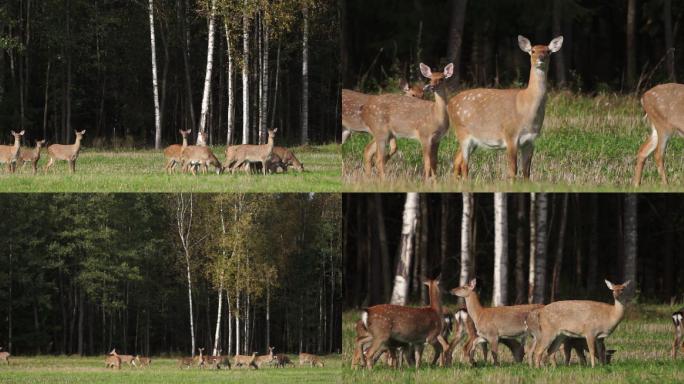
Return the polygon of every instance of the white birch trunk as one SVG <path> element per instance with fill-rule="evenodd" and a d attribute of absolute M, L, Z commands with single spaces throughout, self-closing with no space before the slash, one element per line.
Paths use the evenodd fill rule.
<path fill-rule="evenodd" d="M 227 132 L 226 145 L 231 145 L 233 140 L 234 132 L 234 122 L 235 100 L 234 83 L 233 76 L 234 72 L 232 50 L 230 38 L 230 34 L 227 23 L 224 19 L 224 24 L 226 36 L 227 50 L 228 70 L 227 80 L 228 84 L 227 88 L 228 96 L 227 94 L 228 101 Z"/>
<path fill-rule="evenodd" d="M 211 0 L 211 5 L 208 35 L 208 39 L 207 60 L 205 76 L 203 96 L 202 100 L 200 120 L 199 128 L 200 132 L 206 133 L 207 117 L 211 87 L 211 81 L 213 66 L 213 59 L 215 27 L 216 0 Z"/>
<path fill-rule="evenodd" d="M 537 197 L 537 216 L 536 249 L 535 272 L 534 303 L 543 303 L 545 299 L 546 277 L 547 245 L 547 230 L 548 225 L 547 210 L 548 205 L 546 193 L 540 193 Z"/>
<path fill-rule="evenodd" d="M 416 193 L 407 193 L 404 207 L 403 216 L 402 236 L 400 250 L 400 259 L 397 264 L 393 289 L 390 303 L 397 305 L 405 305 L 406 304 L 409 287 L 409 275 L 412 257 L 413 257 L 413 244 L 415 236 L 418 211 L 419 195 Z"/>
<path fill-rule="evenodd" d="M 534 293 L 536 270 L 536 227 L 536 193 L 530 193 L 530 212 L 529 219 L 530 239 L 529 243 L 530 247 L 529 262 L 528 287 L 528 303 L 534 303 Z"/>
<path fill-rule="evenodd" d="M 150 32 L 151 50 L 152 72 L 152 81 L 154 101 L 155 111 L 155 149 L 161 149 L 161 130 L 160 109 L 158 89 L 157 69 L 155 36 L 154 23 L 154 8 L 153 4 L 154 0 L 149 0 L 149 14 Z"/>
<path fill-rule="evenodd" d="M 262 56 L 261 60 L 262 64 L 262 74 L 261 76 L 262 80 L 260 114 L 260 135 L 262 143 L 266 143 L 267 139 L 268 104 L 269 86 L 269 29 L 267 24 L 265 24 L 262 17 L 262 23 L 263 27 L 262 34 Z"/>
<path fill-rule="evenodd" d="M 239 288 L 236 283 L 236 300 L 235 323 L 235 354 L 237 355 L 241 353 L 240 323 L 241 311 L 240 292 Z M 239 262 L 238 264 L 237 272 L 236 276 L 240 276 L 239 273 Z"/>
<path fill-rule="evenodd" d="M 307 145 L 309 141 L 308 134 L 308 111 L 309 113 L 308 100 L 309 95 L 308 88 L 308 60 L 309 52 L 308 54 L 309 22 L 309 12 L 308 5 L 305 4 L 302 11 L 303 15 L 303 26 L 302 49 L 302 101 L 301 114 L 302 112 L 301 121 L 301 140 L 303 145 Z"/>
<path fill-rule="evenodd" d="M 219 342 L 220 330 L 222 311 L 223 287 L 223 273 L 221 273 L 221 277 L 220 284 L 218 292 L 218 305 L 216 326 L 215 331 L 215 335 L 213 352 L 213 356 L 216 356 L 218 353 Z"/>
<path fill-rule="evenodd" d="M 186 269 L 188 289 L 189 308 L 192 355 L 194 358 L 195 350 L 194 318 L 193 313 L 192 290 L 191 268 L 190 261 L 190 247 L 189 240 L 192 226 L 193 206 L 193 198 L 190 194 L 189 206 L 187 206 L 182 194 L 179 194 L 177 202 L 177 209 L 176 213 L 177 227 L 182 247 L 183 247 L 186 264 Z"/>
<path fill-rule="evenodd" d="M 226 355 L 232 355 L 233 338 L 232 340 L 233 334 L 233 318 L 231 302 L 230 295 L 230 290 L 226 288 L 226 298 L 227 310 L 228 332 L 227 338 L 228 342 L 227 351 Z"/>
<path fill-rule="evenodd" d="M 493 306 L 502 306 L 507 305 L 508 292 L 507 288 L 508 278 L 508 238 L 507 215 L 507 197 L 505 193 L 494 193 L 495 233 L 495 249 L 494 272 L 494 279 Z"/>
<path fill-rule="evenodd" d="M 242 137 L 242 144 L 249 144 L 249 113 L 250 109 L 249 102 L 249 19 L 246 9 L 243 14 L 243 52 L 242 75 L 243 122 Z M 247 0 L 244 0 L 243 4 L 247 8 Z"/>
<path fill-rule="evenodd" d="M 249 291 L 246 295 L 245 321 L 244 322 L 244 350 L 246 354 L 250 354 L 250 322 L 251 300 Z"/>
<path fill-rule="evenodd" d="M 472 232 L 473 214 L 473 206 L 474 202 L 472 193 L 462 193 L 463 206 L 461 232 L 461 267 L 459 283 L 460 286 L 467 284 L 472 277 L 472 245 L 470 241 Z"/>

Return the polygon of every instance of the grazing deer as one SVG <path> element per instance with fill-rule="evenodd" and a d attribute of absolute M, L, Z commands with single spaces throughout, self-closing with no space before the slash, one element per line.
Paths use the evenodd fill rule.
<path fill-rule="evenodd" d="M 641 99 L 641 103 L 648 119 L 651 124 L 651 134 L 638 150 L 633 181 L 633 186 L 640 186 L 643 168 L 646 160 L 654 151 L 657 168 L 662 184 L 668 184 L 664 160 L 665 152 L 668 140 L 675 134 L 684 135 L 684 105 L 682 101 L 684 97 L 684 85 L 671 83 L 656 86 L 645 92 Z"/>
<path fill-rule="evenodd" d="M 209 364 L 212 368 L 216 369 L 220 369 L 222 365 L 223 366 L 227 366 L 231 370 L 230 357 L 227 355 L 221 355 L 221 349 L 218 349 L 218 354 L 214 356 L 206 356 L 204 357 L 206 364 Z"/>
<path fill-rule="evenodd" d="M 119 356 L 110 354 L 105 356 L 105 368 L 114 368 L 121 369 L 121 360 Z"/>
<path fill-rule="evenodd" d="M 110 353 L 110 355 L 118 357 L 122 363 L 128 364 L 129 366 L 134 365 L 135 356 L 131 355 L 119 355 L 114 348 Z"/>
<path fill-rule="evenodd" d="M 260 162 L 262 165 L 263 174 L 267 174 L 267 163 L 271 156 L 273 150 L 276 133 L 278 129 L 268 129 L 268 139 L 267 144 L 259 145 L 241 144 L 243 145 L 228 146 L 226 149 L 226 159 L 224 169 L 230 167 L 231 173 L 246 162 Z"/>
<path fill-rule="evenodd" d="M 267 355 L 259 356 L 256 357 L 254 362 L 260 369 L 263 364 L 267 364 L 272 362 L 274 359 L 274 355 L 273 353 L 274 347 L 269 347 L 268 349 L 269 351 Z"/>
<path fill-rule="evenodd" d="M 19 153 L 19 157 L 23 164 L 30 163 L 32 164 L 33 174 L 35 175 L 37 171 L 37 164 L 40 159 L 41 148 L 45 142 L 45 140 L 36 140 L 36 145 L 34 149 L 25 148 L 21 148 Z"/>
<path fill-rule="evenodd" d="M 188 146 L 181 151 L 181 162 L 183 165 L 183 171 L 187 172 L 190 167 L 192 167 L 192 174 L 196 176 L 196 171 L 197 167 L 203 167 L 203 173 L 207 172 L 210 164 L 215 168 L 216 174 L 220 174 L 222 172 L 222 168 L 221 164 L 209 147 L 193 145 L 195 146 Z"/>
<path fill-rule="evenodd" d="M 429 287 L 430 307 L 411 307 L 387 304 L 378 305 L 365 309 L 362 313 L 362 320 L 370 335 L 358 341 L 356 345 L 361 345 L 371 341 L 371 345 L 366 352 L 366 365 L 370 370 L 390 338 L 391 339 L 408 344 L 412 344 L 415 349 L 415 366 L 419 368 L 422 355 L 422 347 L 425 342 L 432 344 L 437 355 L 449 347 L 441 334 L 444 326 L 438 283 L 436 280 L 430 280 L 425 283 Z"/>
<path fill-rule="evenodd" d="M 167 161 L 165 167 L 167 173 L 171 172 L 174 170 L 177 163 L 181 163 L 182 167 L 181 158 L 182 150 L 188 146 L 188 142 L 187 138 L 191 131 L 192 130 L 179 130 L 179 132 L 182 136 L 182 145 L 177 144 L 173 144 L 166 147 L 163 152 L 165 157 Z"/>
<path fill-rule="evenodd" d="M 21 136 L 23 136 L 25 132 L 23 129 L 21 132 L 10 131 L 14 138 L 14 142 L 12 146 L 6 145 L 0 145 L 0 163 L 6 163 L 8 168 L 7 168 L 10 173 L 14 172 L 16 168 L 16 164 L 18 156 L 19 156 Z"/>
<path fill-rule="evenodd" d="M 585 338 L 589 352 L 592 367 L 595 366 L 597 339 L 602 339 L 608 337 L 622 320 L 624 313 L 624 306 L 620 301 L 624 289 L 631 281 L 627 281 L 623 284 L 614 284 L 609 281 L 605 280 L 609 289 L 613 291 L 614 305 L 594 301 L 582 300 L 569 300 L 550 303 L 538 312 L 538 320 L 541 332 L 540 338 L 536 345 L 534 353 L 535 365 L 539 368 L 544 354 L 553 355 L 565 337 L 580 337 Z"/>
<path fill-rule="evenodd" d="M 287 355 L 283 354 L 276 354 L 274 358 L 275 358 L 276 363 L 276 367 L 284 368 L 287 364 L 295 366 L 294 365 L 294 364 Z"/>
<path fill-rule="evenodd" d="M 270 160 L 270 164 L 275 164 L 283 169 L 284 172 L 287 172 L 288 167 L 293 167 L 299 172 L 303 172 L 304 168 L 303 164 L 299 161 L 291 151 L 286 148 L 278 146 L 274 146 L 272 151 L 272 155 Z"/>
<path fill-rule="evenodd" d="M 149 367 L 151 363 L 151 358 L 149 357 L 147 357 L 136 355 L 134 360 L 134 364 L 138 367 Z"/>
<path fill-rule="evenodd" d="M 195 365 L 195 358 L 191 357 L 182 357 L 178 359 L 178 364 L 177 364 L 179 369 L 183 369 L 184 367 L 189 368 L 190 368 Z"/>
<path fill-rule="evenodd" d="M 365 366 L 365 358 L 364 353 L 370 345 L 372 340 L 372 337 L 365 326 L 363 320 L 358 320 L 356 323 L 356 332 L 357 336 L 355 340 L 355 348 L 351 364 L 354 369 Z M 384 353 L 385 357 L 385 361 L 388 366 L 397 368 L 397 365 L 401 365 L 402 359 L 397 359 L 400 350 L 407 349 L 410 345 L 391 339 L 385 345 L 386 349 L 377 354 L 379 359 Z M 408 365 L 413 365 L 414 363 L 410 355 L 405 355 Z M 365 342 L 359 343 L 359 341 L 363 340 L 366 339 Z"/>
<path fill-rule="evenodd" d="M 49 160 L 45 167 L 45 171 L 46 173 L 56 160 L 60 160 L 68 162 L 71 173 L 75 173 L 75 166 L 79 153 L 83 136 L 86 131 L 75 131 L 76 136 L 75 143 L 70 145 L 53 144 L 48 147 Z"/>
<path fill-rule="evenodd" d="M 376 167 L 381 178 L 384 178 L 385 154 L 385 147 L 388 139 L 395 137 L 411 138 L 420 141 L 423 149 L 424 175 L 426 179 L 436 175 L 437 157 L 439 142 L 449 128 L 449 122 L 446 105 L 446 80 L 453 75 L 453 63 L 448 64 L 442 72 L 432 72 L 428 66 L 422 63 L 420 64 L 421 74 L 431 80 L 427 87 L 435 91 L 435 102 L 391 94 L 371 96 L 368 101 L 362 108 L 361 117 L 368 127 L 374 138 L 376 150 L 372 151 L 372 146 L 367 146 L 364 151 L 364 168 L 367 175 L 371 173 L 371 162 L 374 154 L 376 158 Z"/>
<path fill-rule="evenodd" d="M 513 180 L 517 174 L 517 156 L 519 147 L 522 153 L 522 171 L 524 179 L 529 179 L 535 140 L 540 133 L 544 118 L 547 94 L 546 81 L 550 55 L 560 50 L 563 42 L 563 36 L 555 37 L 548 46 L 542 45 L 532 46 L 529 40 L 522 36 L 518 36 L 519 48 L 530 55 L 531 67 L 528 86 L 524 89 L 473 89 L 459 93 L 450 100 L 448 108 L 450 121 L 459 142 L 459 148 L 454 159 L 454 168 L 455 176 L 461 175 L 467 179 L 469 156 L 476 147 L 493 148 L 506 148 L 508 164 L 508 177 Z"/>
<path fill-rule="evenodd" d="M 313 354 L 305 353 L 300 353 L 299 356 L 299 365 L 301 366 L 305 364 L 309 364 L 311 368 L 312 367 L 324 367 L 324 361 L 318 356 Z"/>
<path fill-rule="evenodd" d="M 684 352 L 684 339 L 682 339 L 682 336 L 684 328 L 684 307 L 678 311 L 673 313 L 672 317 L 675 329 L 674 336 L 674 340 L 672 350 L 672 356 L 675 360 L 677 356 L 677 350 L 680 349 Z"/>
<path fill-rule="evenodd" d="M 524 345 L 525 338 L 528 333 L 525 321 L 528 315 L 533 309 L 542 307 L 541 304 L 493 307 L 483 307 L 480 302 L 477 292 L 475 292 L 476 283 L 476 279 L 472 279 L 470 283 L 463 286 L 452 289 L 450 294 L 465 298 L 467 310 L 472 319 L 477 330 L 478 338 L 472 342 L 476 344 L 485 341 L 489 344 L 494 364 L 498 365 L 498 345 L 501 339 L 522 339 L 521 345 Z M 515 361 L 522 361 L 522 356 L 520 349 L 517 355 L 514 351 Z M 472 362 L 475 348 L 471 346 L 469 353 Z"/>
<path fill-rule="evenodd" d="M 256 356 L 256 352 L 254 352 L 251 356 L 249 355 L 236 355 L 234 356 L 233 365 L 236 367 L 246 366 L 247 367 L 253 367 L 254 369 L 258 369 L 258 367 L 255 363 Z"/>

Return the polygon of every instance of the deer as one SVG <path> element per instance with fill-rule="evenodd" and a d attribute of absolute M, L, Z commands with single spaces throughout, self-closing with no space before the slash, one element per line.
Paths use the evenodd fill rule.
<path fill-rule="evenodd" d="M 267 144 L 259 145 L 241 144 L 243 145 L 228 146 L 225 151 L 226 157 L 224 168 L 230 168 L 231 172 L 232 173 L 246 162 L 260 162 L 262 165 L 263 174 L 266 175 L 268 167 L 267 168 L 267 163 L 271 156 L 273 150 L 276 133 L 278 129 L 268 129 L 268 139 Z"/>
<path fill-rule="evenodd" d="M 135 356 L 131 355 L 119 355 L 116 351 L 116 349 L 114 349 L 108 354 L 110 355 L 118 357 L 122 363 L 128 364 L 129 366 L 134 365 Z"/>
<path fill-rule="evenodd" d="M 206 363 L 211 365 L 211 367 L 216 369 L 220 369 L 222 365 L 227 367 L 231 370 L 230 357 L 226 355 L 221 355 L 222 350 L 218 348 L 217 355 L 213 356 L 205 356 L 204 358 Z"/>
<path fill-rule="evenodd" d="M 240 355 L 238 354 L 234 356 L 233 365 L 236 367 L 246 366 L 247 367 L 253 367 L 254 369 L 258 369 L 258 367 L 255 363 L 256 356 L 256 352 L 255 352 L 251 355 Z"/>
<path fill-rule="evenodd" d="M 373 136 L 376 149 L 372 151 L 372 146 L 367 146 L 364 151 L 364 168 L 366 175 L 370 176 L 372 165 L 372 159 L 375 155 L 375 165 L 381 179 L 385 178 L 385 147 L 388 139 L 395 137 L 403 137 L 418 140 L 422 144 L 423 156 L 424 178 L 428 179 L 436 175 L 437 157 L 439 142 L 449 129 L 449 120 L 446 103 L 446 82 L 453 74 L 453 63 L 447 64 L 442 72 L 434 72 L 426 65 L 420 62 L 420 68 L 422 75 L 430 80 L 426 88 L 433 90 L 435 95 L 435 102 L 391 94 L 371 96 L 362 108 L 361 116 Z"/>
<path fill-rule="evenodd" d="M 134 364 L 138 367 L 149 367 L 151 364 L 151 358 L 142 356 L 136 355 L 134 360 Z"/>
<path fill-rule="evenodd" d="M 651 126 L 651 134 L 639 148 L 636 158 L 635 170 L 632 184 L 636 187 L 641 184 L 643 167 L 647 158 L 654 152 L 657 168 L 662 184 L 668 184 L 664 160 L 665 153 L 668 140 L 675 134 L 684 135 L 684 119 L 683 110 L 684 85 L 680 84 L 670 83 L 658 85 L 645 92 L 641 98 L 641 103 Z"/>
<path fill-rule="evenodd" d="M 105 356 L 105 368 L 112 368 L 121 369 L 121 360 L 119 356 L 110 354 Z"/>
<path fill-rule="evenodd" d="M 19 157 L 23 164 L 30 163 L 32 164 L 33 174 L 35 175 L 37 172 L 37 164 L 40 159 L 41 148 L 44 144 L 46 140 L 36 140 L 34 149 L 25 148 L 21 148 L 19 153 Z"/>
<path fill-rule="evenodd" d="M 283 354 L 276 354 L 274 357 L 276 363 L 276 367 L 280 367 L 284 369 L 285 365 L 293 365 L 294 367 L 294 364 L 287 355 Z"/>
<path fill-rule="evenodd" d="M 182 357 L 178 359 L 178 361 L 177 365 L 179 369 L 183 369 L 184 367 L 189 368 L 195 365 L 195 361 L 196 361 L 194 357 Z"/>
<path fill-rule="evenodd" d="M 0 361 L 4 361 L 8 366 L 10 364 L 9 359 L 9 357 L 12 355 L 8 352 L 4 351 L 1 350 L 4 348 L 0 347 Z"/>
<path fill-rule="evenodd" d="M 181 156 L 182 150 L 188 146 L 188 142 L 187 138 L 191 131 L 192 130 L 182 130 L 182 128 L 179 132 L 182 137 L 182 145 L 177 144 L 173 144 L 166 147 L 163 152 L 165 157 L 167 161 L 165 166 L 165 170 L 169 173 L 173 171 L 177 163 L 181 163 Z"/>
<path fill-rule="evenodd" d="M 260 367 L 264 364 L 271 363 L 274 359 L 274 355 L 273 353 L 274 347 L 268 347 L 268 354 L 261 356 L 256 356 L 254 363 L 255 363 L 257 367 L 262 368 Z"/>
<path fill-rule="evenodd" d="M 19 155 L 21 138 L 24 135 L 25 131 L 16 132 L 12 130 L 11 133 L 14 138 L 14 142 L 12 146 L 6 145 L 0 145 L 0 163 L 6 163 L 7 165 L 8 172 L 13 173 L 15 172 L 17 159 Z"/>
<path fill-rule="evenodd" d="M 511 306 L 491 307 L 483 307 L 480 302 L 478 294 L 475 290 L 476 286 L 476 279 L 472 279 L 469 283 L 463 286 L 454 288 L 450 292 L 451 294 L 465 299 L 467 311 L 471 317 L 477 330 L 478 338 L 472 342 L 476 344 L 485 341 L 490 345 L 494 365 L 498 365 L 498 345 L 501 339 L 521 339 L 521 345 L 524 345 L 524 341 L 528 333 L 525 321 L 529 313 L 536 308 L 542 307 L 542 304 L 532 304 Z M 522 354 L 520 350 L 516 353 L 512 351 L 517 362 L 522 360 Z M 469 352 L 471 361 L 472 361 L 475 348 L 471 346 Z"/>
<path fill-rule="evenodd" d="M 305 364 L 309 364 L 311 368 L 312 367 L 324 367 L 324 361 L 318 356 L 314 354 L 304 353 L 300 353 L 299 356 L 299 363 L 300 367 Z"/>
<path fill-rule="evenodd" d="M 437 355 L 448 348 L 448 343 L 443 339 L 442 332 L 444 325 L 438 284 L 437 280 L 428 280 L 425 284 L 429 287 L 430 306 L 424 307 L 411 307 L 388 304 L 377 305 L 366 309 L 362 312 L 362 320 L 369 334 L 366 338 L 357 341 L 357 347 L 368 342 L 372 342 L 366 353 L 366 367 L 371 370 L 374 363 L 390 339 L 411 345 L 415 348 L 416 368 L 420 367 L 423 343 L 427 342 L 433 345 Z"/>
<path fill-rule="evenodd" d="M 76 161 L 78 157 L 81 146 L 81 142 L 86 130 L 79 131 L 75 131 L 76 136 L 75 143 L 70 145 L 53 144 L 48 147 L 49 160 L 45 167 L 45 173 L 54 165 L 55 161 L 60 160 L 68 162 L 71 173 L 75 173 L 76 169 L 75 168 Z"/>
<path fill-rule="evenodd" d="M 271 158 L 269 161 L 270 164 L 280 166 L 285 173 L 289 167 L 293 167 L 299 172 L 303 172 L 304 168 L 303 163 L 300 162 L 291 151 L 286 148 L 278 146 L 274 146 L 272 152 Z"/>
<path fill-rule="evenodd" d="M 684 327 L 683 323 L 684 321 L 684 308 L 672 313 L 672 318 L 675 329 L 674 336 L 674 340 L 671 354 L 673 359 L 677 359 L 677 351 L 678 349 L 684 352 L 684 339 L 682 339 L 682 335 Z"/>
<path fill-rule="evenodd" d="M 193 176 L 196 176 L 196 168 L 204 166 L 203 171 L 205 174 L 208 170 L 209 165 L 214 166 L 216 174 L 220 174 L 223 169 L 219 161 L 209 147 L 194 145 L 192 146 L 188 146 L 181 151 L 181 162 L 183 165 L 183 171 L 186 172 L 192 167 L 191 171 Z"/>
<path fill-rule="evenodd" d="M 199 355 L 196 355 L 194 358 L 195 363 L 198 367 L 203 368 L 206 366 L 206 356 L 203 355 L 203 352 L 205 348 L 197 348 L 199 352 Z"/>
<path fill-rule="evenodd" d="M 364 352 L 369 347 L 372 340 L 372 337 L 361 319 L 356 322 L 356 332 L 355 347 L 351 365 L 354 369 L 365 366 Z M 382 352 L 378 354 L 378 359 L 384 355 L 386 364 L 389 366 L 397 368 L 397 365 L 400 365 L 402 359 L 397 359 L 400 350 L 407 349 L 410 345 L 391 339 L 386 344 L 386 349 Z M 415 363 L 409 354 L 405 355 L 408 365 L 412 365 Z M 368 337 L 363 344 L 358 342 Z"/>
<path fill-rule="evenodd" d="M 530 55 L 531 67 L 528 85 L 526 89 L 475 89 L 464 91 L 451 98 L 448 107 L 449 118 L 459 144 L 459 148 L 454 157 L 454 173 L 456 177 L 468 178 L 468 165 L 470 155 L 476 147 L 495 149 L 506 149 L 509 179 L 514 180 L 518 172 L 517 162 L 519 149 L 522 156 L 521 162 L 523 178 L 529 180 L 535 139 L 540 134 L 544 119 L 547 94 L 546 79 L 551 54 L 560 51 L 563 41 L 563 36 L 556 37 L 547 45 L 532 45 L 528 39 L 518 35 L 518 44 L 521 50 Z"/>
<path fill-rule="evenodd" d="M 613 294 L 614 305 L 600 302 L 585 300 L 571 300 L 559 301 L 548 304 L 538 312 L 538 320 L 541 332 L 539 340 L 536 344 L 534 353 L 535 365 L 539 368 L 544 354 L 553 355 L 565 337 L 581 337 L 585 339 L 589 351 L 591 366 L 595 367 L 597 339 L 603 339 L 609 336 L 621 321 L 624 314 L 624 306 L 621 301 L 624 288 L 630 284 L 629 280 L 622 284 L 614 284 L 605 279 L 606 284 Z"/>

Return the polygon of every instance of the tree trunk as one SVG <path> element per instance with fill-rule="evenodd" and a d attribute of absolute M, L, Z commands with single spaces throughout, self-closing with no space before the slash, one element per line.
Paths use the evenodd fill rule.
<path fill-rule="evenodd" d="M 161 137 L 162 133 L 161 131 L 160 110 L 158 89 L 157 74 L 156 49 L 154 23 L 154 0 L 149 0 L 149 14 L 150 32 L 151 50 L 152 72 L 152 82 L 155 112 L 155 149 L 159 150 L 161 147 Z"/>
<path fill-rule="evenodd" d="M 84 299 L 84 294 L 82 290 L 83 289 L 79 289 L 79 306 L 78 329 L 78 333 L 77 352 L 79 356 L 84 356 L 84 314 L 85 310 Z"/>
<path fill-rule="evenodd" d="M 249 112 L 250 108 L 249 103 L 249 16 L 246 9 L 247 5 L 247 0 L 243 1 L 245 8 L 243 12 L 243 51 L 242 74 L 243 117 L 242 144 L 249 144 Z"/>
<path fill-rule="evenodd" d="M 638 214 L 637 205 L 637 201 L 638 195 L 633 193 L 624 194 L 625 201 L 624 208 L 624 238 L 625 260 L 623 281 L 617 283 L 623 283 L 630 280 L 631 284 L 626 287 L 625 293 L 625 297 L 632 298 L 635 291 L 636 283 L 637 255 L 638 249 L 637 218 Z"/>
<path fill-rule="evenodd" d="M 218 291 L 218 301 L 217 318 L 215 330 L 213 354 L 214 356 L 218 355 L 218 350 L 220 338 L 220 329 L 222 314 L 223 290 L 223 272 L 221 272 L 220 285 Z"/>
<path fill-rule="evenodd" d="M 504 193 L 494 193 L 494 210 L 495 216 L 494 220 L 495 230 L 495 249 L 494 272 L 494 279 L 493 306 L 503 306 L 508 304 L 508 250 L 507 195 Z"/>
<path fill-rule="evenodd" d="M 406 305 L 409 286 L 409 273 L 411 266 L 411 261 L 413 254 L 413 246 L 416 230 L 416 224 L 418 212 L 419 196 L 417 193 L 407 193 L 403 214 L 403 221 L 401 237 L 401 242 L 399 248 L 399 258 L 396 268 L 394 286 L 390 303 L 397 305 Z"/>
<path fill-rule="evenodd" d="M 459 285 L 462 286 L 468 283 L 473 276 L 473 263 L 471 238 L 473 230 L 474 218 L 474 202 L 473 193 L 462 193 L 463 205 L 461 231 L 461 265 Z"/>
<path fill-rule="evenodd" d="M 182 40 L 183 44 L 183 51 L 184 67 L 187 99 L 187 103 L 190 114 L 190 129 L 195 130 L 195 120 L 192 90 L 192 83 L 190 73 L 190 53 L 189 49 L 190 43 L 190 33 L 187 24 L 187 15 L 189 6 L 188 4 L 188 0 L 185 0 L 185 5 L 184 14 L 181 21 L 182 30 L 185 36 Z M 180 11 L 180 0 L 177 3 L 178 10 Z"/>
<path fill-rule="evenodd" d="M 559 87 L 565 86 L 566 80 L 565 57 L 564 51 L 562 50 L 556 52 L 553 60 L 555 64 L 555 72 L 556 82 Z M 563 0 L 554 0 L 553 5 L 553 38 L 562 35 L 562 27 L 564 11 Z"/>
<path fill-rule="evenodd" d="M 43 125 L 43 138 L 45 139 L 47 136 L 47 121 L 48 111 L 49 93 L 50 75 L 50 71 L 51 61 L 48 59 L 46 71 L 46 79 L 44 97 Z M 0 73 L 2 73 L 2 68 L 0 65 Z M 0 103 L 2 98 L 0 90 Z"/>
<path fill-rule="evenodd" d="M 672 0 L 664 0 L 664 7 L 663 12 L 665 36 L 665 42 L 667 61 L 666 61 L 669 80 L 671 82 L 676 82 L 675 53 L 672 23 Z"/>
<path fill-rule="evenodd" d="M 567 225 L 568 203 L 568 194 L 566 193 L 563 197 L 563 204 L 561 214 L 559 232 L 552 276 L 551 295 L 550 302 L 556 301 L 558 296 L 560 280 L 560 275 L 563 259 L 565 235 Z"/>
<path fill-rule="evenodd" d="M 261 18 L 262 26 L 262 52 L 261 61 L 262 65 L 261 72 L 261 93 L 259 113 L 259 125 L 260 143 L 265 144 L 268 138 L 267 132 L 268 110 L 269 80 L 269 26 L 264 21 L 264 17 Z"/>
<path fill-rule="evenodd" d="M 447 51 L 447 62 L 454 63 L 454 70 L 453 81 L 457 86 L 460 79 L 460 71 L 461 51 L 463 40 L 463 32 L 465 21 L 465 17 L 467 4 L 467 0 L 450 0 L 451 6 L 451 12 Z"/>
<path fill-rule="evenodd" d="M 207 128 L 207 116 L 211 91 L 211 80 L 213 69 L 213 55 L 214 47 L 215 25 L 216 0 L 211 0 L 211 7 L 209 19 L 208 36 L 208 40 L 207 59 L 203 94 L 199 128 L 200 132 L 205 133 Z"/>
<path fill-rule="evenodd" d="M 176 202 L 176 224 L 185 260 L 188 295 L 190 323 L 190 330 L 192 351 L 191 354 L 194 358 L 195 350 L 195 345 L 194 320 L 193 309 L 192 290 L 191 267 L 190 236 L 192 227 L 193 211 L 193 198 L 192 193 L 187 203 L 182 194 L 178 194 Z"/>
<path fill-rule="evenodd" d="M 308 100 L 309 96 L 308 83 L 308 72 L 309 50 L 308 44 L 309 34 L 309 10 L 308 5 L 305 4 L 302 10 L 303 18 L 302 54 L 302 97 L 301 101 L 302 105 L 301 110 L 301 142 L 303 145 L 307 145 L 309 141 L 308 130 L 308 124 L 309 104 Z"/>
<path fill-rule="evenodd" d="M 229 355 L 233 354 L 233 348 L 232 350 L 233 342 L 233 316 L 231 303 L 230 298 L 230 290 L 226 289 L 226 300 L 227 308 L 228 314 L 227 312 L 228 331 L 227 340 L 228 340 L 227 353 L 225 354 Z"/>
<path fill-rule="evenodd" d="M 536 193 L 530 193 L 530 210 L 529 219 L 530 239 L 529 243 L 530 247 L 528 268 L 529 266 L 528 281 L 528 303 L 534 303 L 534 296 L 536 272 L 536 267 L 537 225 L 537 205 L 536 203 L 537 197 Z"/>
<path fill-rule="evenodd" d="M 270 285 L 271 284 L 267 283 L 266 288 L 266 348 L 269 348 L 271 346 L 270 335 Z"/>
<path fill-rule="evenodd" d="M 516 232 L 516 256 L 515 269 L 516 295 L 515 304 L 519 305 L 525 303 L 526 299 L 525 272 L 524 266 L 525 262 L 525 220 L 525 195 L 521 193 L 516 195 L 517 199 Z"/>
<path fill-rule="evenodd" d="M 537 219 L 536 242 L 535 273 L 534 296 L 533 294 L 534 303 L 544 303 L 546 291 L 546 270 L 548 229 L 547 198 L 547 193 L 539 193 L 536 200 L 537 208 L 536 207 Z"/>
<path fill-rule="evenodd" d="M 636 29 L 636 0 L 627 0 L 627 10 L 626 33 L 626 84 L 629 90 L 633 90 L 636 84 L 636 41 L 635 37 Z"/>
<path fill-rule="evenodd" d="M 234 135 L 235 103 L 235 93 L 233 76 L 234 72 L 233 63 L 232 47 L 230 39 L 230 31 L 227 22 L 224 18 L 224 25 L 226 37 L 226 46 L 228 65 L 228 69 L 227 80 L 228 84 L 227 91 L 228 95 L 227 96 L 228 100 L 227 131 L 226 145 L 228 146 L 232 144 Z"/>

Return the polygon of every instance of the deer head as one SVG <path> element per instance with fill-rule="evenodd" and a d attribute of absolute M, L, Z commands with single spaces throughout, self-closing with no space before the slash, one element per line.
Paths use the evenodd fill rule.
<path fill-rule="evenodd" d="M 460 287 L 454 288 L 450 291 L 451 294 L 460 297 L 466 298 L 471 295 L 474 291 L 476 286 L 476 279 L 472 279 L 469 284 Z"/>
<path fill-rule="evenodd" d="M 432 72 L 430 68 L 426 64 L 420 63 L 421 74 L 425 77 L 431 81 L 424 87 L 424 90 L 429 90 L 434 91 L 440 89 L 440 85 L 444 84 L 445 80 L 449 78 L 453 75 L 453 63 L 447 64 L 442 72 Z"/>
<path fill-rule="evenodd" d="M 613 291 L 613 296 L 616 301 L 618 301 L 622 298 L 623 290 L 631 283 L 630 279 L 622 284 L 614 284 L 609 281 L 606 278 L 605 282 L 609 289 Z"/>
<path fill-rule="evenodd" d="M 18 142 L 21 138 L 21 136 L 23 136 L 25 132 L 24 130 L 20 131 L 21 132 L 16 132 L 12 130 L 11 133 L 14 137 L 15 138 L 15 142 Z"/>
<path fill-rule="evenodd" d="M 40 148 L 45 144 L 45 140 L 36 140 L 36 148 Z"/>
<path fill-rule="evenodd" d="M 548 46 L 542 45 L 538 45 L 532 46 L 530 42 L 526 37 L 519 35 L 518 37 L 518 41 L 520 49 L 530 54 L 532 66 L 545 72 L 548 67 L 549 59 L 551 54 L 557 52 L 561 49 L 563 41 L 563 36 L 558 36 L 551 41 Z"/>

